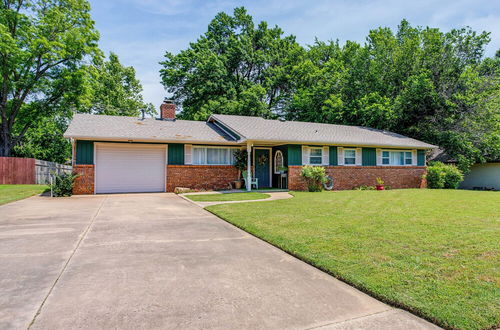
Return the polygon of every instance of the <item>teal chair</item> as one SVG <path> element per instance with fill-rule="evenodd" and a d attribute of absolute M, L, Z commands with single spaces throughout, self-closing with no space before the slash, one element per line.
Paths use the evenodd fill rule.
<path fill-rule="evenodd" d="M 242 173 L 245 184 L 245 187 L 249 187 L 248 182 L 247 183 L 248 178 L 247 176 L 248 172 L 247 171 L 243 171 Z M 255 186 L 256 189 L 258 189 L 258 178 L 252 178 L 250 184 L 250 185 Z"/>

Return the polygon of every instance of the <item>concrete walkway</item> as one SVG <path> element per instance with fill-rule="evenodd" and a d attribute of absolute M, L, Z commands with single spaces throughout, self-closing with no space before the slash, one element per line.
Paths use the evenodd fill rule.
<path fill-rule="evenodd" d="M 191 193 L 179 195 L 186 200 L 199 206 L 203 208 L 208 206 L 222 204 L 234 203 L 255 202 L 262 202 L 278 200 L 285 199 L 293 198 L 292 195 L 285 191 L 277 192 L 273 192 L 259 191 L 259 192 L 270 195 L 270 197 L 265 199 L 252 200 L 230 201 L 203 202 L 194 201 L 186 197 L 192 195 L 222 194 L 217 192 L 197 193 Z M 239 193 L 241 192 L 236 192 Z"/>
<path fill-rule="evenodd" d="M 62 198 L 34 197 L 0 207 L 0 329 L 201 329 L 309 329 L 319 327 L 337 329 L 432 329 L 433 325 L 408 313 L 388 306 L 242 231 L 176 195 L 162 194 L 103 195 Z"/>

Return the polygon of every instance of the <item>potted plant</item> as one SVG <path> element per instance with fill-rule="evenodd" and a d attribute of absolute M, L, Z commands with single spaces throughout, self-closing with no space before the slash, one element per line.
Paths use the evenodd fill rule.
<path fill-rule="evenodd" d="M 376 185 L 376 190 L 385 190 L 384 185 L 384 181 L 379 177 L 377 177 L 376 180 L 377 184 Z"/>
<path fill-rule="evenodd" d="M 234 153 L 235 162 L 234 167 L 238 169 L 238 179 L 232 183 L 234 183 L 235 190 L 236 189 L 241 189 L 242 185 L 241 176 L 242 171 L 245 171 L 247 167 L 247 154 L 246 150 L 236 150 Z"/>

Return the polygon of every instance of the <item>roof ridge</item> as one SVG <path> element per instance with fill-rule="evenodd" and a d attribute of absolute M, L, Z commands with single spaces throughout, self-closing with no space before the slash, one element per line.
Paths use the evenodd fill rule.
<path fill-rule="evenodd" d="M 142 118 L 140 117 L 131 116 L 113 115 L 101 114 L 81 113 L 75 113 L 72 117 L 79 116 L 90 116 L 99 117 L 118 118 L 122 119 L 126 118 L 129 119 L 142 120 Z M 184 122 L 189 122 L 206 123 L 206 121 L 202 120 L 192 120 L 176 119 L 170 122 L 174 122 L 177 121 Z M 146 117 L 145 120 L 157 120 L 160 122 L 161 120 L 157 118 L 151 117 Z"/>

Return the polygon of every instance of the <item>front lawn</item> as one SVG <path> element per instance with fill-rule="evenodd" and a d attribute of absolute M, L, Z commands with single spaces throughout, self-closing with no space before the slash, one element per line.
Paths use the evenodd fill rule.
<path fill-rule="evenodd" d="M 4 204 L 29 197 L 35 195 L 39 194 L 43 192 L 49 188 L 45 185 L 0 185 L 0 205 Z"/>
<path fill-rule="evenodd" d="M 202 202 L 209 202 L 230 201 L 256 200 L 269 198 L 271 195 L 262 193 L 254 192 L 250 192 L 248 193 L 234 193 L 212 194 L 188 195 L 185 196 L 193 201 Z"/>
<path fill-rule="evenodd" d="M 294 192 L 294 198 L 263 203 L 243 203 L 209 206 L 208 210 L 247 231 L 384 301 L 404 308 L 446 327 L 468 329 L 494 328 L 500 324 L 500 275 L 499 249 L 500 193 L 456 190 L 418 190 L 324 192 L 320 193 Z"/>

